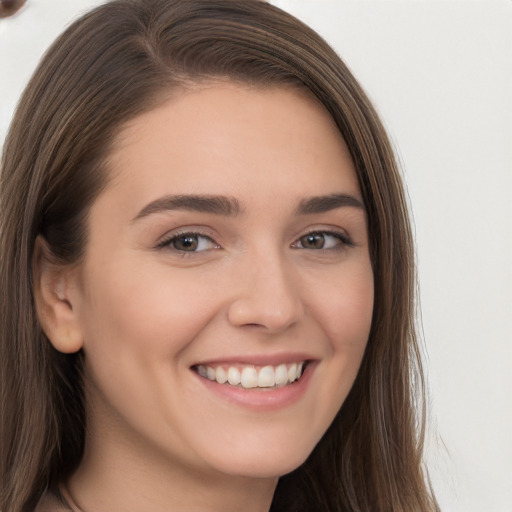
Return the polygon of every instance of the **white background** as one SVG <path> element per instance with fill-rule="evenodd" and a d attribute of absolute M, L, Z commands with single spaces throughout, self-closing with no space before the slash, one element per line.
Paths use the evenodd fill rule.
<path fill-rule="evenodd" d="M 423 327 L 430 392 L 430 432 L 426 459 L 443 512 L 512 512 L 512 92 L 512 0 L 395 0 L 274 0 L 275 4 L 288 10 L 314 27 L 335 47 L 365 87 L 383 117 L 400 159 L 408 188 L 415 224 Z M 28 4 L 15 18 L 0 20 L 0 141 L 4 137 L 19 94 L 45 48 L 71 19 L 101 0 L 28 0 Z"/>

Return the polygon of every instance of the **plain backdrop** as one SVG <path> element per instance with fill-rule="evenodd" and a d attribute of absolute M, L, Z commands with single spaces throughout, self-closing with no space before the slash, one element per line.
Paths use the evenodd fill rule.
<path fill-rule="evenodd" d="M 429 383 L 430 420 L 427 463 L 443 512 L 512 512 L 512 86 L 512 0 L 395 0 L 274 0 L 275 4 L 298 16 L 319 31 L 340 54 L 364 86 L 380 112 L 395 145 L 406 181 L 415 225 L 425 357 Z M 0 142 L 4 137 L 19 94 L 46 47 L 70 21 L 101 0 L 28 0 L 27 6 L 14 17 L 0 22 Z"/>

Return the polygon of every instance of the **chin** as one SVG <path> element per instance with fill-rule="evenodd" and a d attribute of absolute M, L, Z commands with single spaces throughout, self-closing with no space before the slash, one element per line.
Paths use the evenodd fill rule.
<path fill-rule="evenodd" d="M 229 457 L 225 457 L 221 460 L 214 461 L 211 465 L 221 473 L 248 478 L 259 478 L 263 479 L 278 478 L 293 471 L 303 464 L 310 454 L 312 450 L 298 450 L 282 451 L 269 449 L 269 450 L 262 449 L 256 453 L 232 453 Z"/>

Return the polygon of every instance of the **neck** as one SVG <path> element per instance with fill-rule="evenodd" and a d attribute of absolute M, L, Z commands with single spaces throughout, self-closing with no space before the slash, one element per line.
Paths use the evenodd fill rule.
<path fill-rule="evenodd" d="M 153 446 L 143 440 L 134 432 L 120 431 L 115 424 L 98 424 L 94 420 L 89 422 L 84 456 L 79 467 L 66 484 L 67 491 L 81 512 L 104 512 L 112 510 L 127 512 L 146 510 L 157 512 L 182 511 L 193 512 L 268 512 L 278 478 L 257 478 L 224 474 L 204 464 L 195 464 L 166 456 L 161 447 Z"/>
<path fill-rule="evenodd" d="M 162 485 L 162 475 L 150 484 L 143 482 L 132 473 L 123 482 L 120 473 L 115 481 L 111 478 L 104 478 L 109 471 L 92 475 L 86 472 L 85 468 L 81 468 L 72 477 L 66 488 L 78 512 L 106 512 L 112 510 L 127 512 L 137 512 L 141 510 L 150 510 L 154 512 L 168 512 L 185 510 L 189 512 L 240 512 L 268 512 L 276 484 L 262 481 L 256 482 L 233 477 L 225 479 L 201 479 L 200 485 L 197 478 L 185 483 L 182 473 L 178 481 L 169 480 Z"/>

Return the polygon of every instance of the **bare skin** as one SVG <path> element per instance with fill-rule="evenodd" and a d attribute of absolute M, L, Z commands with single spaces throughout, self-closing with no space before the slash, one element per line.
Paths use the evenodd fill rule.
<path fill-rule="evenodd" d="M 89 238 L 84 263 L 72 269 L 56 269 L 42 263 L 38 311 L 50 339 L 61 352 L 85 351 L 88 430 L 84 460 L 67 485 L 74 499 L 85 512 L 123 511 L 268 512 L 278 478 L 299 466 L 318 443 L 347 396 L 359 368 L 369 334 L 373 305 L 373 277 L 369 255 L 365 211 L 350 155 L 332 119 L 322 106 L 304 93 L 282 88 L 260 89 L 226 83 L 213 83 L 182 93 L 152 111 L 138 117 L 122 130 L 109 161 L 113 179 L 92 206 L 89 221 Z M 238 375 L 248 377 L 244 384 L 222 382 L 224 374 Z M 295 375 L 281 382 L 282 369 Z M 255 388 L 249 379 L 255 370 L 258 380 Z"/>

